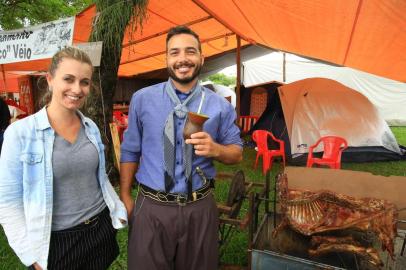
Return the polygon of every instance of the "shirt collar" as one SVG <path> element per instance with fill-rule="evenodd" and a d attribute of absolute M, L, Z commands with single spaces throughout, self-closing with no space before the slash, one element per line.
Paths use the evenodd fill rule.
<path fill-rule="evenodd" d="M 46 106 L 43 107 L 43 108 L 34 115 L 35 119 L 36 128 L 40 130 L 44 130 L 51 127 L 48 117 L 46 109 Z M 83 125 L 88 126 L 89 126 L 89 121 L 78 109 L 77 111 L 78 115 Z"/>
<path fill-rule="evenodd" d="M 179 90 L 174 86 L 173 81 L 170 77 L 168 80 L 169 85 L 170 83 L 171 88 L 175 90 L 176 95 L 183 94 L 187 96 L 193 92 L 196 88 L 199 83 L 197 80 L 196 84 L 191 88 L 191 90 L 185 93 Z"/>

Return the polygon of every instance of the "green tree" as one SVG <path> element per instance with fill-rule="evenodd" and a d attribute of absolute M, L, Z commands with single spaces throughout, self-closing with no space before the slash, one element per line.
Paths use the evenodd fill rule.
<path fill-rule="evenodd" d="M 145 17 L 148 0 L 125 0 L 121 1 L 113 0 L 95 0 L 98 16 L 92 30 L 90 41 L 102 41 L 103 45 L 101 61 L 100 67 L 95 69 L 93 85 L 101 91 L 93 91 L 87 100 L 87 104 L 83 112 L 96 122 L 100 129 L 103 137 L 104 142 L 107 147 L 107 159 L 106 166 L 112 180 L 117 176 L 113 163 L 113 154 L 111 140 L 111 136 L 108 123 L 112 120 L 113 99 L 117 81 L 117 74 L 120 62 L 122 49 L 122 44 L 126 28 L 130 30 L 130 35 L 140 28 Z"/>
<path fill-rule="evenodd" d="M 222 73 L 218 73 L 209 76 L 205 79 L 202 81 L 206 81 L 209 80 L 216 84 L 225 85 L 225 86 L 236 85 L 236 77 L 234 76 L 228 76 Z"/>
<path fill-rule="evenodd" d="M 73 16 L 92 2 L 92 0 L 70 0 L 66 1 L 62 0 L 0 0 L 0 28 L 4 30 L 18 29 L 28 25 L 33 25 L 55 20 L 66 17 Z"/>

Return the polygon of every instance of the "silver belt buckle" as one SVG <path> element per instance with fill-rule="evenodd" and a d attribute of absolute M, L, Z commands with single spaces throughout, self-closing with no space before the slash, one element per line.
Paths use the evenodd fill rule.
<path fill-rule="evenodd" d="M 177 204 L 180 206 L 185 206 L 187 202 L 187 196 L 186 196 L 183 194 L 177 194 L 176 199 Z"/>

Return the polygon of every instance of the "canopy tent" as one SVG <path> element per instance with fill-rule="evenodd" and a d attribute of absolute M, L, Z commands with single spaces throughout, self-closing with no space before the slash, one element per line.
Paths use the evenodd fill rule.
<path fill-rule="evenodd" d="M 268 1 L 258 0 L 246 1 L 224 0 L 193 0 L 202 8 L 244 39 L 275 49 L 294 53 L 365 71 L 374 74 L 400 81 L 406 82 L 406 57 L 404 53 L 406 49 L 406 1 L 384 0 L 370 0 L 366 1 L 354 0 L 341 1 L 329 0 L 309 0 L 297 1 L 293 0 L 279 1 Z"/>
<path fill-rule="evenodd" d="M 361 93 L 369 99 L 375 106 L 378 110 L 381 116 L 391 125 L 406 125 L 406 83 L 399 82 L 363 72 L 351 68 L 334 65 L 330 65 L 322 62 L 300 57 L 293 54 L 277 52 L 273 52 L 263 56 L 244 62 L 243 63 L 243 86 L 248 87 L 273 81 L 280 81 L 285 83 L 289 83 L 307 78 L 316 77 L 328 78 L 339 82 Z"/>
<path fill-rule="evenodd" d="M 235 34 L 191 1 L 185 1 L 149 0 L 147 18 L 143 25 L 142 31 L 137 31 L 131 36 L 128 29 L 123 41 L 123 47 L 120 67 L 118 74 L 120 76 L 132 76 L 164 68 L 166 67 L 165 54 L 166 45 L 165 40 L 168 30 L 175 25 L 187 25 L 192 29 L 199 34 L 202 42 L 202 49 L 206 57 L 217 55 L 235 49 L 237 46 Z M 92 5 L 76 16 L 73 40 L 74 43 L 80 43 L 87 42 L 90 35 L 92 22 L 96 15 L 96 7 Z M 45 71 L 49 63 L 49 60 L 38 60 L 25 62 L 13 63 L 4 65 L 5 70 L 22 70 Z M 243 46 L 250 44 L 243 40 L 241 44 Z"/>
<path fill-rule="evenodd" d="M 18 83 L 18 77 L 22 76 L 19 74 L 7 73 L 0 73 L 0 93 L 4 93 L 8 92 L 17 93 L 19 92 Z"/>
<path fill-rule="evenodd" d="M 131 76 L 165 68 L 165 36 L 170 27 L 181 24 L 188 25 L 201 36 L 204 54 L 210 57 L 236 48 L 236 34 L 242 38 L 242 45 L 259 43 L 267 47 L 311 57 L 337 64 L 351 67 L 399 81 L 406 81 L 406 56 L 403 52 L 406 48 L 406 1 L 380 0 L 361 1 L 357 0 L 339 1 L 332 0 L 280 1 L 264 1 L 260 0 L 244 1 L 225 0 L 221 1 L 213 0 L 149 0 L 148 13 L 142 31 L 137 31 L 132 38 L 126 33 L 118 76 Z M 74 43 L 87 42 L 90 33 L 92 20 L 95 16 L 95 6 L 91 6 L 76 16 L 74 39 Z M 3 65 L 6 71 L 25 70 L 45 71 L 49 60 L 37 60 Z"/>
<path fill-rule="evenodd" d="M 343 161 L 362 161 L 393 160 L 405 158 L 403 151 L 399 147 L 391 130 L 375 108 L 366 97 L 358 92 L 331 79 L 319 78 L 310 78 L 273 88 L 270 92 L 270 98 L 266 109 L 252 129 L 263 129 L 272 131 L 276 137 L 285 140 L 285 150 L 288 156 L 292 157 L 294 162 L 301 162 L 305 161 L 308 150 L 320 137 L 330 135 L 340 136 L 347 140 L 349 147 L 343 157 Z M 319 147 L 318 151 L 323 151 Z"/>

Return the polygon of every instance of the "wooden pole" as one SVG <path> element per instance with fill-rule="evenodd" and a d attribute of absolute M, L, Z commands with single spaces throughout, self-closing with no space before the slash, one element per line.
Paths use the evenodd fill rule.
<path fill-rule="evenodd" d="M 5 74 L 4 65 L 4 64 L 1 65 L 2 69 L 2 73 L 4 84 L 5 89 L 4 87 L 4 93 L 8 92 L 7 91 L 7 87 L 8 89 L 7 84 L 7 82 Z"/>
<path fill-rule="evenodd" d="M 286 54 L 287 53 L 283 52 L 283 83 L 287 82 L 286 81 Z"/>
<path fill-rule="evenodd" d="M 236 105 L 237 119 L 239 119 L 240 115 L 240 98 L 241 78 L 241 40 L 240 36 L 236 35 L 237 40 L 237 44 L 236 63 L 237 68 L 236 85 Z"/>

